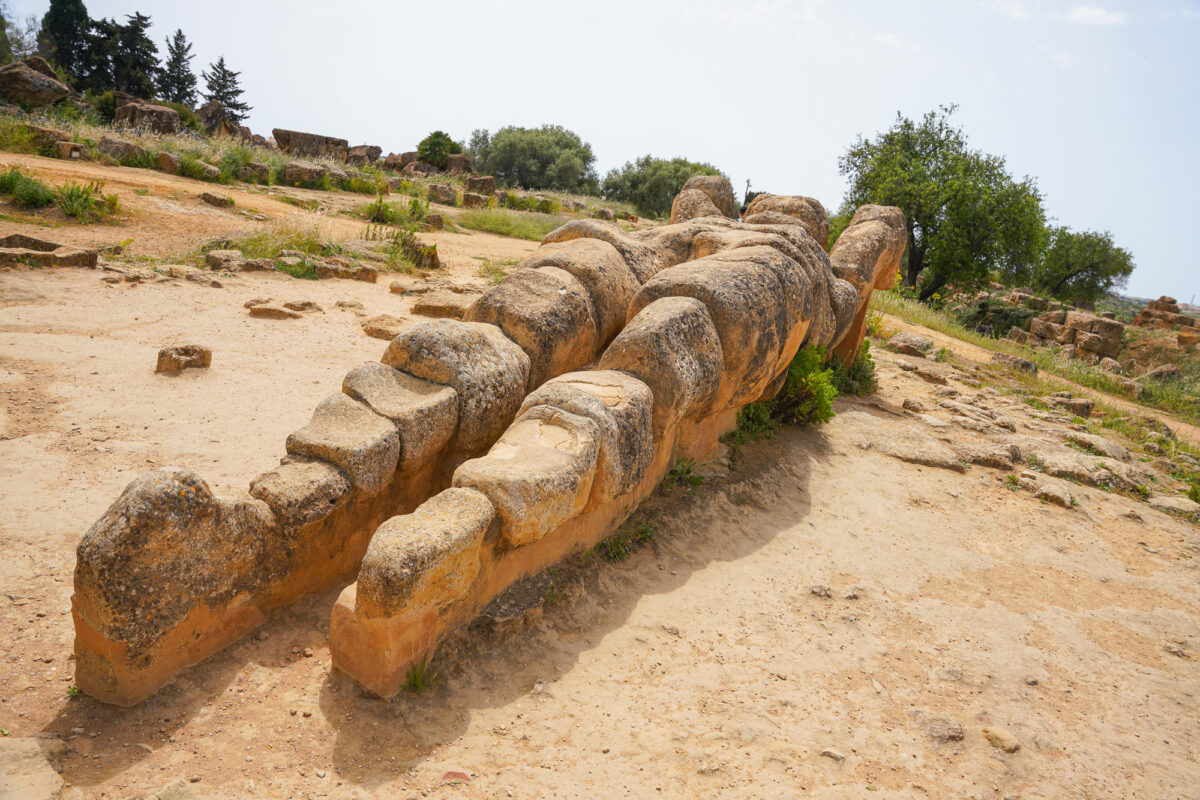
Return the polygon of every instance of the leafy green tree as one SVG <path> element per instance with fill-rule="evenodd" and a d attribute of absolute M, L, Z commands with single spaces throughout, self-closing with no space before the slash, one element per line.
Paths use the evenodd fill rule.
<path fill-rule="evenodd" d="M 68 73 L 73 79 L 77 79 L 86 60 L 86 44 L 91 22 L 83 0 L 50 0 L 48 9 L 43 18 L 38 36 L 38 52 L 50 62 Z"/>
<path fill-rule="evenodd" d="M 490 142 L 489 132 L 485 129 L 475 129 L 471 134 L 464 151 L 469 157 L 476 172 L 483 172 L 487 167 Z"/>
<path fill-rule="evenodd" d="M 9 16 L 9 11 L 4 3 L 0 1 L 0 66 L 13 62 L 13 50 L 9 38 L 9 32 L 10 24 L 8 20 Z"/>
<path fill-rule="evenodd" d="M 1120 247 L 1116 246 L 1110 232 L 1074 232 L 1064 227 L 1057 227 L 1050 230 L 1049 244 L 1041 261 L 1032 271 L 1032 288 L 1067 302 L 1084 304 L 1091 303 L 1112 289 L 1124 287 L 1135 266 L 1132 254 Z"/>
<path fill-rule="evenodd" d="M 113 88 L 140 98 L 153 98 L 160 69 L 157 47 L 147 34 L 152 18 L 138 12 L 126 17 L 126 24 L 120 27 L 113 59 Z"/>
<path fill-rule="evenodd" d="M 669 214 L 673 200 L 687 180 L 696 175 L 723 175 L 718 169 L 710 164 L 689 161 L 683 158 L 661 159 L 646 155 L 617 169 L 610 170 L 604 178 L 601 189 L 606 198 L 632 204 L 641 215 L 649 217 L 662 217 Z"/>
<path fill-rule="evenodd" d="M 984 282 L 992 270 L 1009 277 L 1027 272 L 1037 262 L 1045 246 L 1045 217 L 1036 183 L 1029 177 L 1017 182 L 1008 172 L 1003 158 L 970 149 L 963 131 L 949 122 L 957 106 L 949 106 L 927 114 L 917 123 L 898 114 L 894 126 L 871 141 L 860 137 L 839 161 L 840 172 L 851 180 L 846 202 L 851 208 L 867 203 L 899 206 L 905 215 L 909 233 L 903 282 L 910 287 L 918 287 L 921 300 L 927 299 L 949 283 L 965 287 Z"/>
<path fill-rule="evenodd" d="M 528 128 L 508 126 L 497 131 L 488 141 L 486 162 L 474 165 L 477 171 L 492 174 L 501 185 L 595 194 L 599 189 L 599 181 L 594 166 L 595 158 L 590 145 L 573 132 L 559 125 L 545 125 L 539 128 Z"/>
<path fill-rule="evenodd" d="M 435 130 L 423 139 L 419 144 L 417 150 L 419 161 L 441 168 L 446 168 L 450 155 L 462 152 L 462 147 L 446 133 L 440 130 Z"/>
<path fill-rule="evenodd" d="M 206 85 L 206 91 L 203 96 L 206 101 L 219 101 L 226 109 L 229 116 L 235 123 L 240 124 L 246 117 L 252 108 L 241 100 L 243 93 L 239 82 L 240 72 L 230 71 L 225 62 L 224 57 L 220 56 L 216 62 L 210 66 L 210 71 L 201 73 Z"/>
<path fill-rule="evenodd" d="M 186 40 L 182 30 L 178 29 L 166 43 L 168 57 L 164 66 L 160 73 L 157 86 L 159 98 L 191 107 L 195 106 L 198 98 L 196 77 L 191 68 L 190 63 L 193 59 L 192 44 Z"/>

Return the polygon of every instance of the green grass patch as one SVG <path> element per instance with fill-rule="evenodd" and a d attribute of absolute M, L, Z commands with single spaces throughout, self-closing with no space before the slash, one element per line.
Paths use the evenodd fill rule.
<path fill-rule="evenodd" d="M 509 237 L 539 242 L 546 234 L 562 225 L 564 221 L 558 217 L 545 214 L 512 212 L 496 208 L 485 208 L 467 211 L 456 219 L 457 226 Z"/>
<path fill-rule="evenodd" d="M 848 366 L 835 357 L 831 359 L 833 370 L 832 381 L 837 393 L 843 395 L 866 396 L 874 394 L 878 391 L 878 383 L 875 373 L 875 365 L 870 353 L 870 343 L 864 339 L 859 353 Z"/>
<path fill-rule="evenodd" d="M 504 259 L 494 260 L 487 257 L 474 257 L 481 261 L 479 272 L 480 276 L 488 279 L 494 284 L 499 284 L 504 280 L 508 273 L 506 267 L 515 266 L 521 262 L 516 259 Z"/>
<path fill-rule="evenodd" d="M 595 552 L 606 560 L 614 563 L 625 560 L 634 551 L 640 546 L 653 540 L 656 532 L 652 523 L 647 520 L 636 522 L 628 519 L 614 534 L 598 543 L 594 548 Z"/>
<path fill-rule="evenodd" d="M 67 183 L 57 188 L 55 202 L 65 215 L 85 224 L 106 220 L 116 215 L 121 208 L 116 194 L 104 195 L 102 191 L 103 183 L 93 182 L 88 184 Z"/>
<path fill-rule="evenodd" d="M 417 694 L 432 686 L 438 678 L 438 673 L 430 665 L 428 657 L 411 666 L 407 674 L 404 685 L 404 689 L 411 693 Z"/>
<path fill-rule="evenodd" d="M 691 488 L 703 484 L 706 478 L 693 472 L 695 464 L 694 459 L 686 458 L 679 460 L 670 468 L 660 484 L 660 488 L 664 494 L 672 494 L 678 487 Z"/>

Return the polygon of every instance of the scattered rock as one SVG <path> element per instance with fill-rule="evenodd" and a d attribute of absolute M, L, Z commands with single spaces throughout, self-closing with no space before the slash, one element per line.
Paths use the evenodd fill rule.
<path fill-rule="evenodd" d="M 171 108 L 165 106 L 139 102 L 131 102 L 120 106 L 116 109 L 113 120 L 113 127 L 125 127 L 149 131 L 162 134 L 174 134 L 179 132 L 180 124 L 180 117 L 178 112 Z"/>
<path fill-rule="evenodd" d="M 163 348 L 158 353 L 156 373 L 176 373 L 188 368 L 208 368 L 211 363 L 211 349 L 198 345 L 183 345 Z"/>
<path fill-rule="evenodd" d="M 139 160 L 150 158 L 147 150 L 139 145 L 110 135 L 103 135 L 98 144 L 98 149 L 103 153 L 118 161 Z"/>
<path fill-rule="evenodd" d="M 1094 401 L 1087 398 L 1057 398 L 1053 400 L 1053 404 L 1076 416 L 1087 419 L 1090 416 L 1094 407 Z"/>
<path fill-rule="evenodd" d="M 7 102 L 22 106 L 39 107 L 51 105 L 69 96 L 71 92 L 70 88 L 55 78 L 46 75 L 34 68 L 27 61 L 8 65 L 0 69 L 0 97 Z"/>
<path fill-rule="evenodd" d="M 58 141 L 55 146 L 58 152 L 58 156 L 65 160 L 88 160 L 88 153 L 81 145 L 68 141 Z"/>
<path fill-rule="evenodd" d="M 367 335 L 382 340 L 390 341 L 402 332 L 408 325 L 403 319 L 388 314 L 382 314 L 370 318 L 362 322 L 362 328 Z"/>
<path fill-rule="evenodd" d="M 444 217 L 440 214 L 428 214 L 425 220 L 426 228 L 430 231 L 441 231 L 444 227 Z"/>
<path fill-rule="evenodd" d="M 209 192 L 206 192 L 201 195 L 201 199 L 206 203 L 217 207 L 226 208 L 230 208 L 234 206 L 234 201 L 232 197 Z"/>
<path fill-rule="evenodd" d="M 982 734 L 991 745 L 1008 753 L 1013 753 L 1020 749 L 1021 745 L 1011 733 L 1005 729 L 1000 727 L 991 726 L 982 728 Z"/>
<path fill-rule="evenodd" d="M 300 318 L 302 314 L 279 305 L 268 303 L 250 307 L 249 312 L 251 317 L 275 319 L 291 319 Z"/>
<path fill-rule="evenodd" d="M 238 250 L 212 250 L 206 254 L 205 258 L 207 266 L 211 269 L 216 270 L 234 271 L 245 258 L 242 252 Z"/>
<path fill-rule="evenodd" d="M 919 401 L 913 398 L 905 398 L 902 403 L 902 408 L 917 413 L 922 413 L 926 411 L 925 406 Z"/>
<path fill-rule="evenodd" d="M 323 312 L 323 310 L 315 301 L 287 301 L 283 303 L 284 307 L 291 310 L 301 312 Z"/>
<path fill-rule="evenodd" d="M 286 163 L 284 172 L 285 182 L 289 184 L 301 184 L 310 185 L 319 184 L 329 173 L 329 169 L 325 165 L 313 162 L 297 160 Z"/>
<path fill-rule="evenodd" d="M 466 188 L 467 192 L 490 196 L 495 193 L 496 189 L 495 180 L 493 176 L 471 176 L 466 179 Z"/>
<path fill-rule="evenodd" d="M 445 205 L 453 206 L 457 204 L 457 194 L 453 188 L 447 184 L 434 184 L 429 187 L 428 196 L 429 200 Z"/>
<path fill-rule="evenodd" d="M 820 585 L 815 585 L 810 588 L 810 594 L 819 597 L 827 599 L 831 598 L 832 594 L 830 589 L 828 586 Z"/>
<path fill-rule="evenodd" d="M 1141 377 L 1141 381 L 1148 382 L 1161 383 L 1180 380 L 1182 376 L 1178 367 L 1175 364 L 1167 363 L 1154 368 Z"/>
<path fill-rule="evenodd" d="M 834 761 L 843 762 L 846 758 L 844 754 L 837 750 L 829 748 L 821 750 L 820 755 L 834 760 Z"/>
<path fill-rule="evenodd" d="M 952 742 L 961 741 L 964 737 L 964 731 L 962 725 L 954 719 L 942 716 L 934 718 L 928 721 L 926 727 L 928 733 L 935 740 L 941 742 Z"/>
<path fill-rule="evenodd" d="M 329 158 L 343 163 L 349 155 L 349 146 L 347 140 L 334 137 L 282 129 L 273 129 L 272 134 L 280 150 L 288 154 L 311 157 Z"/>
<path fill-rule="evenodd" d="M 1036 376 L 1038 372 L 1037 364 L 1031 360 L 1004 353 L 992 353 L 990 362 L 1021 372 Z"/>
<path fill-rule="evenodd" d="M 916 356 L 923 356 L 933 347 L 934 343 L 929 337 L 902 332 L 894 335 L 888 342 L 889 347 L 898 353 Z"/>
<path fill-rule="evenodd" d="M 359 313 L 365 313 L 365 307 L 361 302 L 354 300 L 340 300 L 335 302 L 335 307 L 341 309 Z"/>
<path fill-rule="evenodd" d="M 437 290 L 421 295 L 412 308 L 412 313 L 417 315 L 436 318 L 443 318 L 462 319 L 477 297 L 476 295 L 463 294 L 444 290 Z"/>
<path fill-rule="evenodd" d="M 7 800 L 58 800 L 64 786 L 64 781 L 47 760 L 37 739 L 30 737 L 0 737 L 0 798 Z"/>
<path fill-rule="evenodd" d="M 156 162 L 158 169 L 169 174 L 175 175 L 179 174 L 180 162 L 179 156 L 166 151 L 161 151 L 156 158 Z"/>
<path fill-rule="evenodd" d="M 483 195 L 469 192 L 463 193 L 463 207 L 470 209 L 480 208 L 486 205 L 487 201 L 487 197 Z"/>

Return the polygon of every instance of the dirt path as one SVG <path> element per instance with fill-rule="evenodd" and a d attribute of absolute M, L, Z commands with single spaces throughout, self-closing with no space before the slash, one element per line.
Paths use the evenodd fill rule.
<path fill-rule="evenodd" d="M 1047 378 L 1057 382 L 1074 394 L 1091 398 L 1118 409 L 1157 419 L 1169 426 L 1176 435 L 1195 445 L 1200 446 L 1200 428 L 1182 420 L 1171 414 L 1146 407 L 1121 397 L 1109 394 L 1074 382 L 1056 375 L 1042 373 Z M 992 355 L 992 351 L 922 326 L 911 323 L 889 314 L 883 314 L 888 326 L 899 331 L 916 333 L 931 338 L 937 347 L 944 347 L 962 357 L 978 363 L 987 363 Z"/>
<path fill-rule="evenodd" d="M 430 691 L 385 702 L 365 697 L 347 677 L 331 671 L 325 635 L 334 592 L 300 603 L 249 639 L 188 672 L 146 704 L 124 711 L 70 696 L 72 631 L 69 610 L 75 544 L 130 478 L 156 464 L 188 465 L 223 490 L 238 488 L 281 457 L 283 440 L 356 362 L 377 357 L 385 344 L 362 335 L 357 314 L 334 303 L 358 301 L 367 313 L 407 311 L 407 300 L 378 285 L 246 273 L 217 290 L 186 281 L 110 285 L 88 270 L 0 272 L 0 385 L 7 417 L 0 439 L 0 540 L 0 726 L 15 736 L 57 736 L 67 799 L 123 798 L 184 778 L 197 798 L 648 797 L 1122 798 L 1191 796 L 1200 782 L 1200 739 L 1192 712 L 1200 671 L 1200 529 L 1126 497 L 1071 485 L 1078 506 L 1061 509 L 1009 488 L 1005 471 L 976 467 L 963 472 L 908 463 L 884 454 L 890 443 L 925 435 L 954 443 L 989 441 L 938 406 L 941 388 L 899 368 L 899 358 L 880 352 L 881 393 L 876 401 L 839 401 L 839 416 L 820 429 L 789 429 L 745 448 L 735 469 L 688 494 L 654 501 L 656 540 L 621 563 L 593 562 L 582 569 L 583 590 L 557 585 L 543 613 L 434 659 L 441 678 Z M 166 379 L 151 372 L 156 348 L 176 338 L 214 345 L 213 368 Z M 1019 434 L 1058 440 L 1067 424 L 1037 418 L 1017 399 L 984 390 L 975 402 L 1011 417 Z M 297 321 L 250 320 L 241 305 L 252 296 L 315 300 L 325 309 Z M 1004 728 L 1021 747 L 1011 754 L 989 743 L 984 728 Z M 925 403 L 942 428 L 898 410 L 904 398 Z M 461 278 L 475 280 L 467 248 L 491 240 L 465 236 Z M 964 401 L 976 394 L 951 375 Z"/>

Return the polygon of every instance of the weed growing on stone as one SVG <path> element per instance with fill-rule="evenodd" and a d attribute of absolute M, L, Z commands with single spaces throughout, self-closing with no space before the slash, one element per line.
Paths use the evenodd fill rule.
<path fill-rule="evenodd" d="M 1190 487 L 1187 494 L 1188 498 L 1194 502 L 1200 503 L 1200 484 L 1195 484 Z"/>
<path fill-rule="evenodd" d="M 694 473 L 695 460 L 689 458 L 678 460 L 665 475 L 661 483 L 660 487 L 664 494 L 670 494 L 678 487 L 694 487 L 704 483 L 704 477 Z"/>
<path fill-rule="evenodd" d="M 1020 489 L 1020 479 L 1017 475 L 1009 473 L 1005 478 L 1006 489 L 1007 488 L 1013 491 L 1016 491 Z"/>
<path fill-rule="evenodd" d="M 651 521 L 645 520 L 635 523 L 631 519 L 621 526 L 613 535 L 598 543 L 594 548 L 597 553 L 610 562 L 616 562 L 623 561 L 639 546 L 653 540 L 655 536 L 655 530 Z"/>
<path fill-rule="evenodd" d="M 479 275 L 490 280 L 492 283 L 497 284 L 501 283 L 507 275 L 507 271 L 504 267 L 514 266 L 520 262 L 516 259 L 495 260 L 485 257 L 475 257 L 482 262 L 479 269 Z"/>
<path fill-rule="evenodd" d="M 1037 454 L 1030 454 L 1027 458 L 1027 462 L 1030 468 L 1037 471 L 1043 471 L 1045 466 L 1043 461 Z"/>
<path fill-rule="evenodd" d="M 412 665 L 408 671 L 404 685 L 406 691 L 416 694 L 421 692 L 433 685 L 438 677 L 438 673 L 430 666 L 428 658 L 424 658 L 419 662 Z"/>
<path fill-rule="evenodd" d="M 833 367 L 833 384 L 839 394 L 844 395 L 867 396 L 878 392 L 878 383 L 875 373 L 875 364 L 870 355 L 870 343 L 864 340 L 858 355 L 847 365 L 836 358 L 831 359 Z"/>

